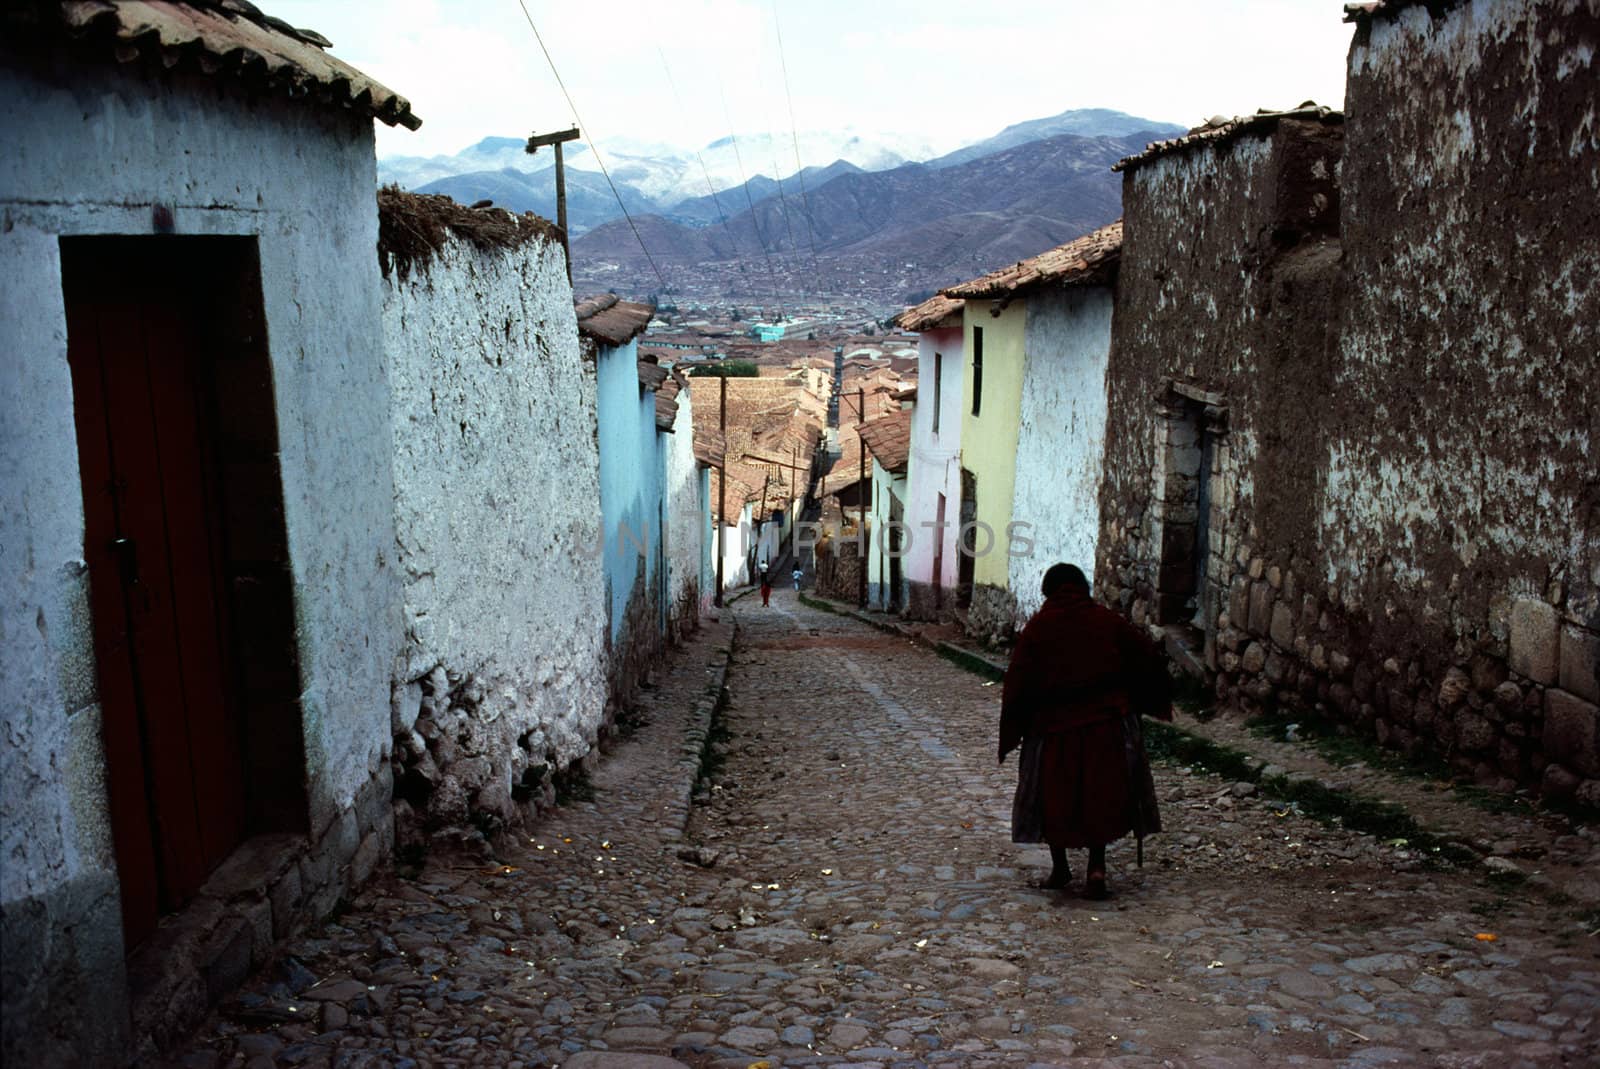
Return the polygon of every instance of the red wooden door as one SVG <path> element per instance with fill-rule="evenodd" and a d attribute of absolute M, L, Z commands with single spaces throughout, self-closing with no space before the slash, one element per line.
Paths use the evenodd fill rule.
<path fill-rule="evenodd" d="M 80 291 L 68 293 L 68 334 L 85 505 L 86 536 L 114 841 L 118 859 L 127 945 L 132 947 L 153 929 L 160 913 L 181 906 L 243 835 L 243 778 L 237 725 L 230 704 L 218 515 L 199 335 L 192 329 L 200 311 L 172 295 L 129 292 L 125 276 L 118 297 Z"/>

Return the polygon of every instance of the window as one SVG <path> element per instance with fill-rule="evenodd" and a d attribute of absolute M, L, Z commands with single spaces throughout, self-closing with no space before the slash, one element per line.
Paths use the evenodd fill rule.
<path fill-rule="evenodd" d="M 971 414 L 976 417 L 980 414 L 982 391 L 983 365 L 983 327 L 973 327 L 973 355 L 972 359 L 973 373 L 972 400 Z"/>
<path fill-rule="evenodd" d="M 935 352 L 933 372 L 932 423 L 932 432 L 937 436 L 940 427 L 941 391 L 942 365 L 942 354 Z"/>

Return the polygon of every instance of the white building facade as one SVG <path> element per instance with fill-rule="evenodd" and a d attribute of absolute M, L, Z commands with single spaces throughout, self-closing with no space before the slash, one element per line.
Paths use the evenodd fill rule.
<path fill-rule="evenodd" d="M 960 516 L 963 334 L 961 301 L 935 297 L 903 313 L 896 321 L 906 329 L 919 331 L 917 403 L 912 414 L 910 456 L 906 478 L 905 520 L 908 544 L 902 563 L 905 579 L 904 611 L 913 618 L 931 620 L 955 607 L 958 584 L 957 540 Z"/>
<path fill-rule="evenodd" d="M 390 843 L 390 685 L 400 648 L 401 579 L 395 561 L 390 415 L 382 355 L 372 119 L 417 126 L 406 101 L 325 53 L 313 40 L 244 16 L 194 8 L 24 5 L 40 22 L 0 13 L 0 90 L 10 103 L 6 152 L 0 155 L 0 344 L 9 355 L 0 365 L 0 597 L 7 633 L 0 654 L 0 910 L 4 916 L 3 1061 L 36 1066 L 115 1066 L 191 1027 L 252 968 L 270 959 L 273 939 L 321 917 L 387 853 Z M 241 41 L 258 62 L 239 66 Z"/>

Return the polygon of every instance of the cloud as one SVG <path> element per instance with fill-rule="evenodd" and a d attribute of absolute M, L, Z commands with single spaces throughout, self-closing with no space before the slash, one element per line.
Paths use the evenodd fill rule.
<path fill-rule="evenodd" d="M 1341 105 L 1349 28 L 1340 24 L 1338 5 L 1319 0 L 1181 0 L 1016 2 L 984 8 L 963 0 L 781 0 L 782 55 L 772 3 L 755 0 L 677 0 L 669 5 L 620 0 L 598 8 L 553 0 L 525 0 L 591 136 L 697 147 L 730 133 L 788 135 L 791 111 L 782 71 L 786 64 L 795 125 L 802 131 L 844 128 L 916 135 L 948 147 L 996 132 L 1011 123 L 1079 107 L 1109 107 L 1161 121 L 1197 122 L 1208 115 L 1291 105 L 1307 98 Z M 417 133 L 379 129 L 379 155 L 450 154 L 488 135 L 514 136 L 568 125 L 573 114 L 515 0 L 341 0 L 266 0 L 270 12 L 329 35 L 338 54 L 410 98 L 426 125 Z"/>

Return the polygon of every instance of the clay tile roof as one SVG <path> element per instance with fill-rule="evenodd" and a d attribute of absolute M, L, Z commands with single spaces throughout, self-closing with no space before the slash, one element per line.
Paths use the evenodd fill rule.
<path fill-rule="evenodd" d="M 697 462 L 706 467 L 719 468 L 724 464 L 726 444 L 723 435 L 715 429 L 697 424 L 693 430 L 693 449 Z"/>
<path fill-rule="evenodd" d="M 650 305 L 619 300 L 615 294 L 606 294 L 579 302 L 576 307 L 579 331 L 581 335 L 602 344 L 615 347 L 624 345 L 643 333 L 655 311 Z"/>
<path fill-rule="evenodd" d="M 215 78 L 239 81 L 267 92 L 328 108 L 347 109 L 389 124 L 415 129 L 422 125 L 406 99 L 325 51 L 332 44 L 319 34 L 265 14 L 244 0 L 60 0 L 59 5 L 39 2 L 12 6 L 0 16 L 0 24 L 24 36 L 67 39 L 107 59 L 125 63 L 141 57 L 156 61 L 162 69 L 182 68 Z"/>
<path fill-rule="evenodd" d="M 656 424 L 660 431 L 673 432 L 678 411 L 678 396 L 686 383 L 679 372 L 666 370 L 640 360 L 640 375 L 642 383 L 645 376 L 645 367 L 650 366 L 661 372 L 662 380 L 655 388 L 655 402 Z"/>
<path fill-rule="evenodd" d="M 1228 118 L 1219 116 L 1177 138 L 1150 143 L 1143 152 L 1122 159 L 1111 167 L 1113 171 L 1132 170 L 1157 157 L 1208 144 L 1222 144 L 1249 133 L 1258 132 L 1267 133 L 1282 119 L 1313 119 L 1327 123 L 1343 123 L 1343 112 L 1307 101 L 1296 108 L 1280 111 L 1262 109 L 1252 116 Z"/>
<path fill-rule="evenodd" d="M 1101 285 L 1114 281 L 1122 243 L 1123 223 L 1119 220 L 1055 248 L 984 276 L 943 290 L 943 295 L 972 299 L 1012 298 L 1031 289 L 1049 285 Z"/>
<path fill-rule="evenodd" d="M 637 375 L 641 386 L 652 391 L 656 391 L 660 389 L 669 377 L 668 369 L 662 367 L 652 359 L 638 359 L 637 364 Z"/>
<path fill-rule="evenodd" d="M 900 473 L 906 470 L 909 456 L 911 436 L 911 411 L 903 409 L 891 415 L 872 420 L 860 426 L 859 432 L 875 461 L 891 472 Z"/>
<path fill-rule="evenodd" d="M 895 317 L 894 323 L 903 329 L 918 332 L 961 325 L 961 318 L 964 301 L 948 298 L 942 294 L 937 294 L 927 300 L 903 311 Z"/>
<path fill-rule="evenodd" d="M 821 481 L 817 497 L 829 497 L 834 496 L 870 478 L 872 474 L 872 464 L 876 462 L 871 456 L 863 476 L 859 462 L 846 465 L 841 462 L 826 476 Z"/>

